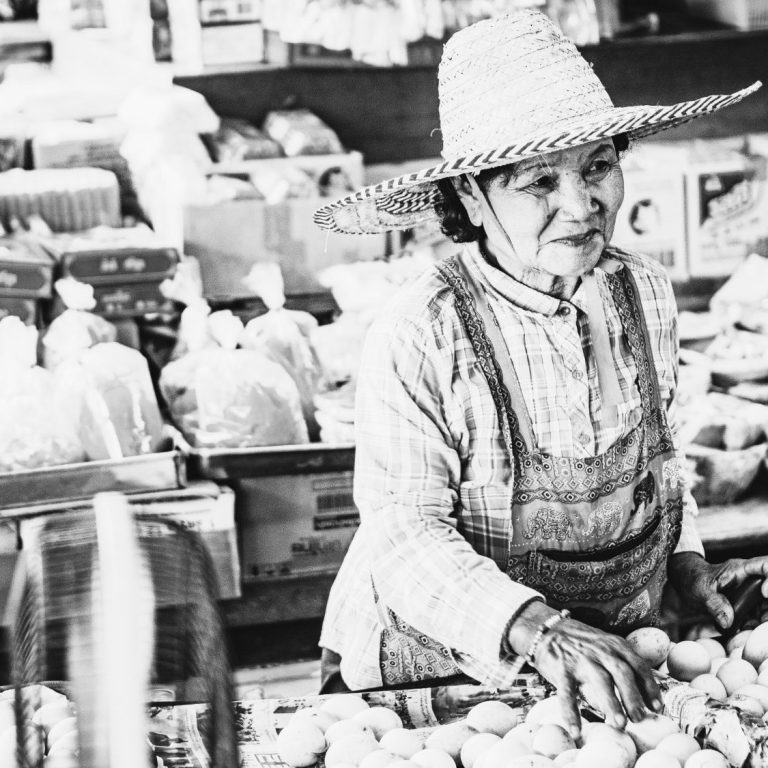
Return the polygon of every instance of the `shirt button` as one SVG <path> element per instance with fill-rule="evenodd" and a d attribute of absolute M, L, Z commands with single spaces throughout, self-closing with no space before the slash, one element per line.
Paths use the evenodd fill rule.
<path fill-rule="evenodd" d="M 574 369 L 570 371 L 572 375 L 576 380 L 580 380 L 582 377 L 582 373 L 580 369 Z"/>
<path fill-rule="evenodd" d="M 565 305 L 561 305 L 557 310 L 557 314 L 564 317 L 569 315 L 571 310 L 569 306 Z"/>
<path fill-rule="evenodd" d="M 581 433 L 578 437 L 579 442 L 583 445 L 587 445 L 591 443 L 592 439 L 589 435 L 585 433 Z"/>

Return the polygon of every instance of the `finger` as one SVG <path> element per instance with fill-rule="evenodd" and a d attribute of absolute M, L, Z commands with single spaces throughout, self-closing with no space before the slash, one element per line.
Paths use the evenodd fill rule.
<path fill-rule="evenodd" d="M 634 673 L 635 683 L 647 707 L 659 713 L 663 708 L 660 689 L 651 671 L 643 659 L 636 654 L 626 643 L 622 643 L 619 651 L 620 655 L 626 662 Z M 646 717 L 644 711 L 639 719 Z"/>
<path fill-rule="evenodd" d="M 764 557 L 757 557 L 743 561 L 743 570 L 746 576 L 759 576 L 768 577 L 768 558 Z"/>
<path fill-rule="evenodd" d="M 726 629 L 732 625 L 734 618 L 734 614 L 732 606 L 725 596 L 718 592 L 712 592 L 707 598 L 705 602 L 705 607 L 721 629 Z"/>
<path fill-rule="evenodd" d="M 616 696 L 613 679 L 606 670 L 595 662 L 589 662 L 583 673 L 583 678 L 588 685 L 593 705 L 599 709 L 605 717 L 606 722 L 621 730 L 626 726 L 626 718 L 622 704 Z"/>
<path fill-rule="evenodd" d="M 613 677 L 614 685 L 625 711 L 633 721 L 639 721 L 645 718 L 645 705 L 642 693 L 637 683 L 637 676 L 641 674 L 641 670 L 634 670 L 620 658 L 616 657 L 608 660 L 605 667 Z M 646 665 L 645 672 L 649 672 Z"/>
<path fill-rule="evenodd" d="M 557 695 L 560 703 L 561 711 L 569 733 L 576 743 L 581 739 L 581 718 L 577 703 L 578 691 L 576 682 L 570 674 L 566 674 L 557 689 Z"/>

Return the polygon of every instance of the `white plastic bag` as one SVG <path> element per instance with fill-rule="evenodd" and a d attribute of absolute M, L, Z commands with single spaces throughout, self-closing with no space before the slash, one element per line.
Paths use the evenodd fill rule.
<path fill-rule="evenodd" d="M 35 365 L 36 329 L 25 326 L 18 318 L 10 316 L 0 320 L 0 358 L 3 372 L 0 378 L 0 472 L 8 472 L 82 461 L 84 457 L 83 448 L 78 438 L 75 414 L 77 406 L 58 385 L 57 378 L 49 371 Z"/>
<path fill-rule="evenodd" d="M 318 326 L 317 321 L 308 313 L 284 309 L 285 297 L 281 272 L 278 264 L 256 264 L 245 280 L 255 294 L 261 297 L 268 309 L 267 313 L 249 321 L 240 338 L 240 347 L 258 351 L 283 367 L 295 382 L 300 395 L 302 410 L 311 434 L 315 433 L 314 412 L 314 400 L 321 378 L 321 367 L 311 339 Z"/>

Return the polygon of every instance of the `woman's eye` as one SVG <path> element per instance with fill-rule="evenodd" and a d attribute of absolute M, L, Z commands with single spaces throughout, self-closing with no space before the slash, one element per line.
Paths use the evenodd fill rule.
<path fill-rule="evenodd" d="M 536 191 L 547 191 L 553 189 L 555 186 L 555 181 L 554 177 L 545 175 L 537 178 L 530 184 L 527 186 Z"/>
<path fill-rule="evenodd" d="M 587 175 L 590 180 L 600 180 L 606 177 L 613 167 L 613 163 L 604 159 L 593 161 L 593 163 L 587 168 Z"/>

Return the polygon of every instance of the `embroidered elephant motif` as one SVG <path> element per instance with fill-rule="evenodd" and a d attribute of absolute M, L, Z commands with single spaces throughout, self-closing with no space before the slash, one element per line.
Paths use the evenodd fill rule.
<path fill-rule="evenodd" d="M 676 458 L 666 460 L 663 466 L 663 479 L 665 487 L 671 491 L 677 491 L 681 486 L 683 481 L 680 461 Z"/>
<path fill-rule="evenodd" d="M 621 522 L 622 514 L 622 505 L 617 502 L 605 502 L 596 509 L 591 512 L 588 518 L 588 524 L 584 535 L 588 537 L 602 537 L 616 530 Z"/>
<path fill-rule="evenodd" d="M 655 497 L 656 489 L 655 479 L 653 473 L 649 472 L 640 482 L 635 488 L 633 494 L 633 501 L 634 507 L 631 516 L 637 514 L 642 505 L 649 505 Z"/>
<path fill-rule="evenodd" d="M 527 526 L 523 534 L 526 539 L 555 539 L 559 541 L 563 541 L 571 537 L 573 529 L 573 523 L 563 510 L 556 510 L 548 507 L 538 508 L 534 514 L 529 517 Z"/>
<path fill-rule="evenodd" d="M 617 617 L 617 623 L 625 625 L 636 623 L 649 613 L 651 608 L 650 597 L 648 590 L 644 590 L 631 601 L 621 609 Z"/>

